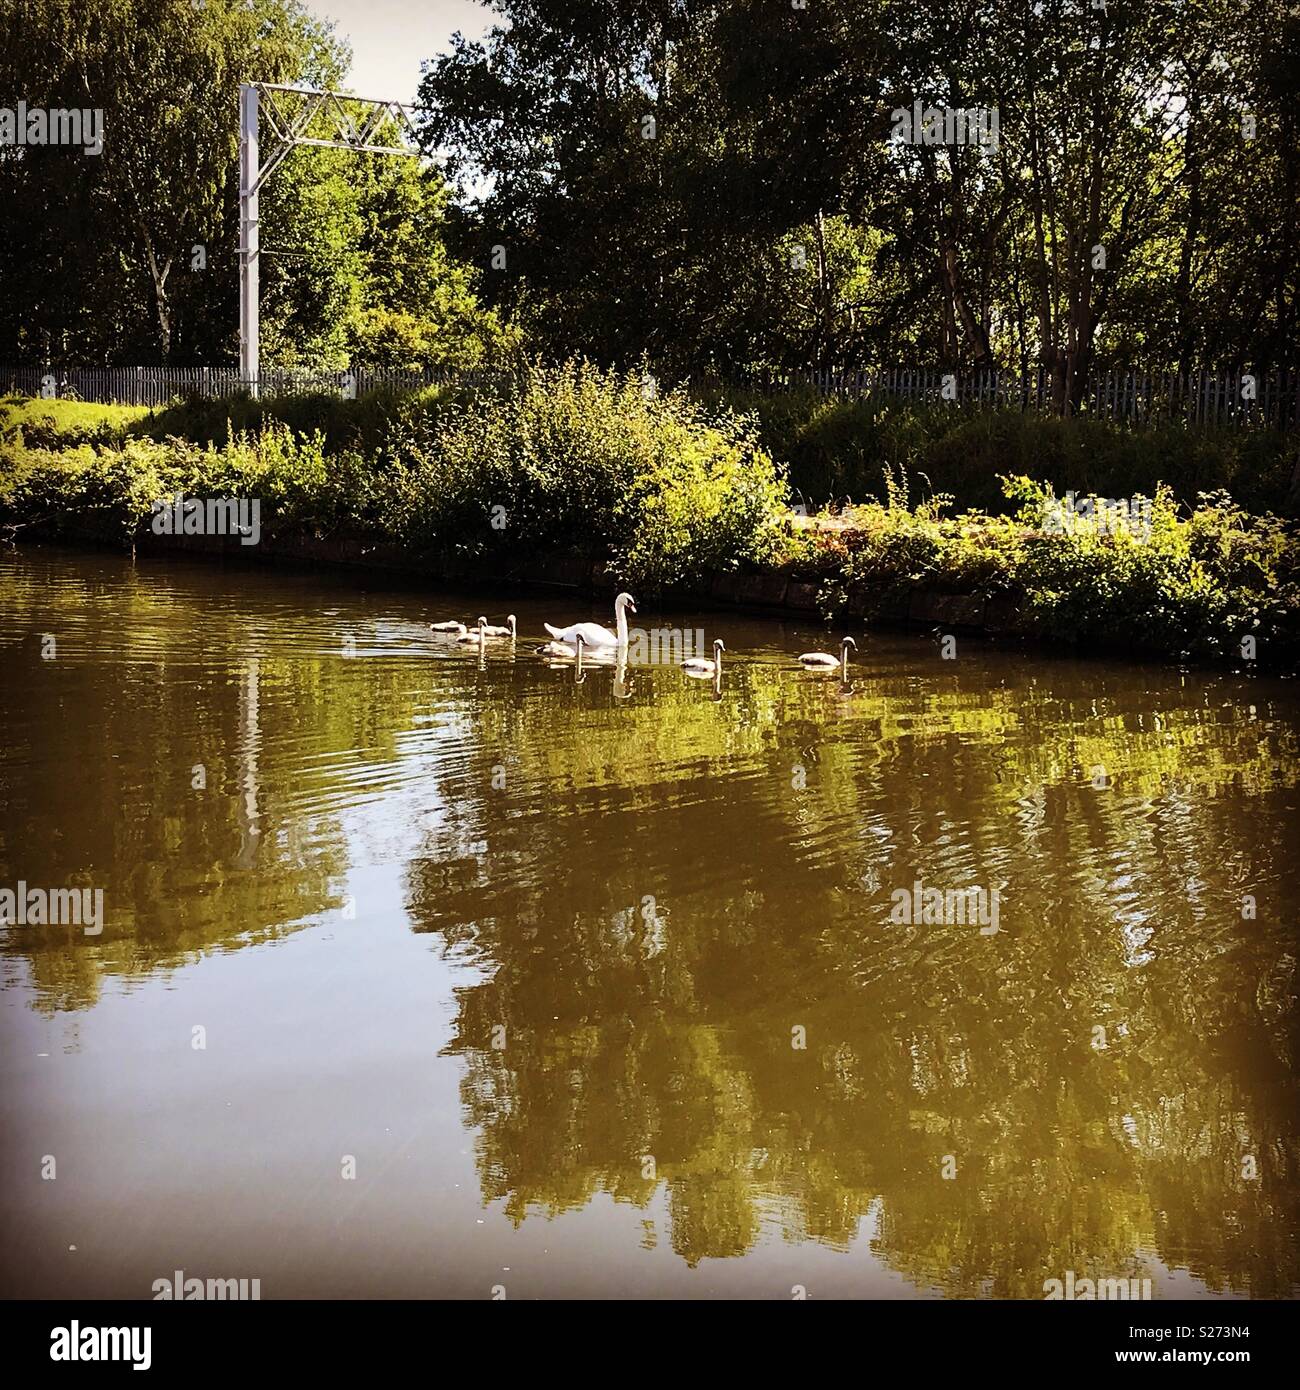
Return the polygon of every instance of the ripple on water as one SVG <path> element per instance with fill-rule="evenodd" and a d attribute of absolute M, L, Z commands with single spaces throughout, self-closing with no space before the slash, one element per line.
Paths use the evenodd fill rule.
<path fill-rule="evenodd" d="M 363 581 L 37 550 L 0 554 L 0 881 L 102 883 L 109 908 L 98 940 L 5 932 L 0 1020 L 26 1055 L 71 1056 L 58 1084 L 67 1144 L 95 1156 L 82 1223 L 114 1221 L 120 1192 L 149 1192 L 155 1223 L 102 1233 L 121 1266 L 101 1266 L 94 1292 L 133 1295 L 171 1243 L 202 1250 L 238 1192 L 247 1268 L 277 1269 L 281 1294 L 318 1291 L 320 1156 L 354 1144 L 385 1178 L 371 1193 L 352 1292 L 462 1291 L 520 1253 L 542 1220 L 551 1291 L 578 1291 L 598 1262 L 609 1287 L 634 1286 L 657 1239 L 656 1287 L 685 1292 L 703 1260 L 720 1289 L 785 1278 L 808 1244 L 848 1251 L 846 1279 L 900 1291 L 1038 1297 L 1046 1275 L 1164 1261 L 1195 1292 L 1285 1295 L 1297 1282 L 1300 1217 L 1289 1175 L 1299 1161 L 1295 1099 L 1296 695 L 1282 684 L 964 645 L 943 668 L 928 639 L 864 633 L 848 686 L 795 668 L 792 653 L 826 645 L 826 631 L 723 614 L 673 615 L 728 642 L 722 700 L 675 669 L 551 669 L 532 651 L 544 620 L 589 615 L 574 596 L 511 600 L 522 640 L 480 653 L 429 635 L 431 618 L 484 611 L 482 598 L 363 588 Z M 999 892 L 999 926 L 891 915 L 915 883 Z M 15 1248 L 46 1292 L 84 1293 L 41 1265 L 43 1194 L 19 1191 Z M 455 1224 L 485 1220 L 491 1212 L 494 1262 L 428 1263 Z M 6 1095 L 18 1134 L 47 1108 L 46 1080 L 21 1072 Z M 251 1190 L 227 1130 L 232 1095 L 268 1184 Z M 196 1066 L 188 1030 L 206 1018 L 215 1042 Z M 1238 1179 L 1243 1152 L 1262 1165 L 1256 1186 Z M 957 1158 L 959 1181 L 937 1180 L 945 1154 Z"/>

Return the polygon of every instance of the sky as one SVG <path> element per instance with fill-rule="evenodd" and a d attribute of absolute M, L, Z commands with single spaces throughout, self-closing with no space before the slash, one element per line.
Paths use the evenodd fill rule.
<path fill-rule="evenodd" d="M 334 22 L 338 33 L 349 41 L 354 55 L 348 86 L 360 97 L 415 102 L 422 62 L 447 49 L 451 34 L 459 29 L 467 38 L 477 38 L 491 25 L 495 16 L 473 0 L 304 0 L 305 8 L 317 16 Z"/>

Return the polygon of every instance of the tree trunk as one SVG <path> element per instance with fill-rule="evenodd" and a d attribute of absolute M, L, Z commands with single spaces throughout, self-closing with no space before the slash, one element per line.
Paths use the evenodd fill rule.
<path fill-rule="evenodd" d="M 146 227 L 140 226 L 147 260 L 153 283 L 159 327 L 160 354 L 163 364 L 169 360 L 172 335 L 172 321 L 170 305 L 166 291 L 166 285 L 173 262 L 170 257 L 160 265 L 153 248 L 152 240 Z"/>
<path fill-rule="evenodd" d="M 1199 115 L 1199 101 L 1193 92 L 1188 98 L 1187 129 L 1184 145 L 1184 168 L 1188 186 L 1188 216 L 1181 247 L 1175 295 L 1177 307 L 1179 344 L 1178 357 L 1180 374 L 1187 376 L 1191 373 L 1194 344 L 1191 301 L 1192 269 L 1195 245 L 1199 237 L 1202 212 L 1200 155 L 1196 143 Z"/>

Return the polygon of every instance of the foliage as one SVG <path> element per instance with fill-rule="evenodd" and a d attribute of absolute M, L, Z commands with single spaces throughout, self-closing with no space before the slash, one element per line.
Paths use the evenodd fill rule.
<path fill-rule="evenodd" d="M 241 434 L 255 435 L 278 423 L 298 434 L 321 433 L 329 454 L 355 449 L 370 453 L 381 447 L 395 419 L 432 416 L 455 392 L 435 385 L 416 392 L 377 390 L 349 400 L 332 391 L 279 394 L 253 398 L 247 395 L 212 400 L 196 397 L 148 412 L 134 423 L 131 430 L 159 440 L 175 436 L 202 443 L 225 443 Z"/>
<path fill-rule="evenodd" d="M 56 402 L 5 403 L 0 422 L 0 529 L 42 528 L 128 539 L 147 522 L 151 501 L 178 493 L 261 497 L 266 534 L 355 536 L 399 541 L 415 553 L 511 558 L 564 551 L 610 564 L 623 581 L 646 591 L 691 585 L 728 569 L 781 566 L 794 577 L 818 582 L 823 608 L 840 611 L 855 594 L 868 614 L 886 615 L 911 589 L 1009 595 L 1028 629 L 1059 640 L 1100 644 L 1123 641 L 1159 654 L 1233 659 L 1247 635 L 1270 666 L 1300 660 L 1300 546 L 1293 526 L 1270 514 L 1251 515 L 1221 489 L 1186 506 L 1163 484 L 1149 501 L 1149 527 L 1053 526 L 1062 504 L 1050 484 L 1020 473 L 1001 480 L 1003 515 L 970 510 L 951 517 L 952 496 L 932 493 L 914 501 L 917 475 L 902 462 L 882 469 L 883 499 L 859 502 L 835 517 L 795 518 L 785 511 L 783 473 L 758 443 L 755 419 L 693 400 L 683 390 L 653 391 L 642 373 L 615 373 L 572 362 L 562 367 L 534 366 L 495 389 L 468 395 L 439 391 L 346 401 L 330 396 L 235 402 L 198 402 L 153 412 Z"/>
<path fill-rule="evenodd" d="M 269 183 L 263 201 L 264 274 L 262 316 L 262 358 L 268 366 L 334 371 L 347 365 L 407 369 L 456 366 L 470 369 L 510 353 L 520 337 L 476 301 L 477 272 L 450 257 L 445 241 L 446 194 L 439 174 L 413 160 L 305 147 L 292 152 Z"/>
<path fill-rule="evenodd" d="M 44 399 L 10 396 L 0 398 L 0 440 L 13 444 L 22 440 L 30 447 L 52 449 L 65 448 L 85 443 L 110 443 L 121 439 L 131 426 L 148 415 L 147 408 L 89 403 L 60 399 Z"/>
<path fill-rule="evenodd" d="M 609 561 L 626 581 L 650 590 L 774 556 L 785 489 L 773 462 L 755 443 L 750 421 L 697 406 L 682 391 L 648 394 L 640 374 L 617 375 L 571 364 L 531 370 L 505 389 L 461 400 L 434 395 L 373 402 L 367 419 L 352 401 L 337 410 L 327 398 L 269 403 L 254 428 L 213 430 L 215 402 L 189 416 L 183 408 L 133 420 L 131 428 L 158 432 L 160 424 L 197 423 L 201 440 L 127 436 L 59 451 L 30 447 L 16 430 L 0 450 L 0 525 L 17 526 L 107 515 L 125 536 L 144 524 L 152 500 L 177 493 L 260 497 L 267 511 L 266 530 L 386 535 L 420 550 L 442 548 L 472 554 L 568 549 Z M 309 422 L 332 419 L 338 452 L 331 452 L 325 431 Z"/>
<path fill-rule="evenodd" d="M 1018 516 L 995 518 L 976 513 L 949 520 L 941 517 L 945 499 L 932 499 L 911 509 L 900 495 L 854 508 L 838 538 L 839 564 L 820 564 L 839 581 L 827 593 L 843 602 L 850 586 L 867 585 L 879 605 L 899 591 L 918 586 L 955 592 L 1014 593 L 1026 627 L 1056 640 L 1104 646 L 1119 642 L 1156 653 L 1239 660 L 1241 639 L 1250 635 L 1268 664 L 1291 667 L 1300 659 L 1300 538 L 1275 516 L 1250 517 L 1222 493 L 1203 496 L 1189 515 L 1181 515 L 1171 491 L 1161 486 L 1149 500 L 1149 516 L 1133 526 L 1044 524 L 1059 511 L 1059 501 L 1048 487 L 1022 476 L 1002 479 L 1006 497 L 1019 505 Z M 793 564 L 807 563 L 807 556 L 795 553 Z"/>
<path fill-rule="evenodd" d="M 776 468 L 756 443 L 751 423 L 729 413 L 705 410 L 680 390 L 660 394 L 649 390 L 641 373 L 604 373 L 588 365 L 571 363 L 558 367 L 534 367 L 512 388 L 453 405 L 430 426 L 421 424 L 395 433 L 388 445 L 400 501 L 393 524 L 404 537 L 417 544 L 452 536 L 460 547 L 480 552 L 492 545 L 607 546 L 615 567 L 629 581 L 653 588 L 697 578 L 708 572 L 766 558 L 776 541 L 776 518 L 784 493 Z"/>
<path fill-rule="evenodd" d="M 921 402 L 837 399 L 803 389 L 776 393 L 734 390 L 712 393 L 711 398 L 757 416 L 764 447 L 788 466 L 791 487 L 819 506 L 830 500 L 861 499 L 880 492 L 886 468 L 902 468 L 931 490 L 952 494 L 960 506 L 994 512 L 1008 507 L 998 482 L 999 474 L 1023 474 L 1065 491 L 1119 498 L 1152 490 L 1159 481 L 1170 486 L 1178 500 L 1192 504 L 1200 492 L 1226 487 L 1239 503 L 1254 511 L 1285 509 L 1290 480 L 1300 460 L 1300 433 L 1231 428 L 1192 433 L 1175 423 L 1136 430 L 1086 416 L 1063 418 L 1016 410 L 977 409 Z"/>
<path fill-rule="evenodd" d="M 103 149 L 99 155 L 36 145 L 0 160 L 0 198 L 5 234 L 0 240 L 0 359 L 73 365 L 231 362 L 238 348 L 238 86 L 247 81 L 341 88 L 350 59 L 347 47 L 299 1 L 106 0 L 90 7 L 63 0 L 32 0 L 27 5 L 0 4 L 0 106 L 95 108 L 103 111 Z M 476 298 L 476 273 L 449 256 L 445 239 L 446 197 L 442 177 L 425 162 L 300 146 L 270 176 L 261 195 L 262 357 L 265 365 L 334 369 L 353 359 L 358 365 L 476 365 L 515 338 Z"/>
<path fill-rule="evenodd" d="M 0 441 L 21 442 L 32 448 L 60 449 L 81 443 L 114 444 L 134 435 L 161 440 L 174 437 L 200 443 L 224 444 L 241 434 L 259 435 L 264 428 L 279 423 L 299 434 L 321 433 L 329 453 L 350 449 L 375 450 L 382 445 L 395 419 L 434 416 L 442 403 L 456 397 L 453 388 L 434 386 L 417 391 L 375 390 L 355 399 L 346 399 L 334 391 L 270 394 L 257 398 L 244 394 L 214 399 L 195 396 L 155 408 L 14 397 L 0 398 Z"/>
<path fill-rule="evenodd" d="M 1265 369 L 1293 364 L 1300 349 L 1295 249 L 1300 221 L 1300 126 L 1295 122 L 1300 20 L 1286 0 L 1107 6 L 1080 0 L 935 10 L 895 0 L 823 0 L 802 8 L 756 0 L 649 7 L 635 0 L 495 0 L 498 22 L 480 41 L 459 38 L 429 65 L 421 92 L 430 144 L 446 151 L 462 199 L 457 241 L 464 255 L 487 269 L 495 245 L 508 259 L 485 276 L 484 292 L 508 314 L 524 316 L 541 350 L 628 363 L 645 353 L 669 370 L 727 372 L 743 366 L 950 364 L 1046 368 L 1059 402 L 1080 400 L 1092 372 L 1112 366 L 1171 371 L 1224 364 Z M 904 141 L 894 116 L 914 105 L 998 113 L 997 144 Z"/>

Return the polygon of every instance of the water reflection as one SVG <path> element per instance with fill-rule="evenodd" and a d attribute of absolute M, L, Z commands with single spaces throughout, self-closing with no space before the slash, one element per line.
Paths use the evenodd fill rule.
<path fill-rule="evenodd" d="M 587 1209 L 600 1192 L 641 1207 L 666 1199 L 666 1241 L 687 1266 L 754 1255 L 769 1235 L 845 1251 L 862 1242 L 919 1291 L 1040 1298 L 1045 1277 L 1187 1268 L 1210 1291 L 1285 1296 L 1300 1282 L 1295 1071 L 1297 751 L 1294 696 L 1281 684 L 993 652 L 971 643 L 950 663 L 926 640 L 868 635 L 846 683 L 793 665 L 814 635 L 718 614 L 695 619 L 728 642 L 722 691 L 672 670 L 546 664 L 527 643 L 466 652 L 430 641 L 419 595 L 353 593 L 321 582 L 51 555 L 0 562 L 5 664 L 25 676 L 4 682 L 0 881 L 63 882 L 73 873 L 106 887 L 108 926 L 99 942 L 4 932 L 14 996 L 49 1014 L 93 1008 L 106 980 L 175 971 L 209 952 L 254 949 L 339 909 L 343 879 L 363 865 L 391 865 L 411 924 L 456 971 L 442 1065 L 455 1065 L 482 1197 L 518 1226 Z M 999 926 L 890 920 L 891 893 L 918 883 L 999 891 Z M 519 603 L 521 633 L 539 631 L 558 605 Z M 33 634 L 56 632 L 61 656 L 42 664 Z M 383 988 L 360 1006 L 383 1018 Z"/>

